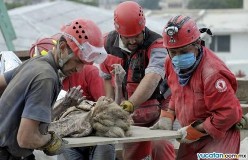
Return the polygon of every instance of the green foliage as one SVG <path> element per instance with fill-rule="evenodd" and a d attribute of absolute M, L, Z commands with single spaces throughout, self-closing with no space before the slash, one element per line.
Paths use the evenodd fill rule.
<path fill-rule="evenodd" d="M 33 4 L 33 1 L 31 0 L 24 0 L 20 2 L 15 2 L 7 3 L 7 2 L 5 3 L 6 7 L 8 10 L 11 9 L 27 5 Z M 67 0 L 69 1 L 73 1 L 79 3 L 81 3 L 94 6 L 98 6 L 98 0 Z M 49 1 L 53 1 L 55 0 L 51 0 Z"/>
<path fill-rule="evenodd" d="M 7 0 L 5 3 L 6 7 L 8 10 L 20 7 L 28 5 L 34 4 L 33 0 L 24 0 L 20 1 L 7 2 Z M 53 0 L 49 0 L 51 1 Z"/>
<path fill-rule="evenodd" d="M 69 0 L 67 1 L 71 1 L 84 4 L 95 6 L 98 6 L 99 5 L 98 0 Z"/>
<path fill-rule="evenodd" d="M 20 2 L 14 2 L 12 3 L 5 3 L 7 10 L 9 10 L 15 8 L 20 7 L 24 5 L 26 5 Z"/>
<path fill-rule="evenodd" d="M 139 0 L 137 1 L 143 8 L 152 9 L 161 9 L 159 5 L 159 1 L 161 0 Z"/>
<path fill-rule="evenodd" d="M 220 9 L 237 8 L 242 8 L 243 6 L 243 0 L 190 0 L 188 4 L 188 8 L 191 9 Z"/>

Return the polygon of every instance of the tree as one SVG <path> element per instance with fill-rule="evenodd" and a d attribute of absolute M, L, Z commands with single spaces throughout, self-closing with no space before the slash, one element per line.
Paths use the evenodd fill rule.
<path fill-rule="evenodd" d="M 160 5 L 159 7 L 159 1 L 161 0 L 137 0 L 139 1 L 135 1 L 138 2 L 143 8 L 150 9 L 161 9 Z"/>
<path fill-rule="evenodd" d="M 242 8 L 243 6 L 243 0 L 189 0 L 189 2 L 187 6 L 190 9 L 220 9 L 237 8 Z"/>
<path fill-rule="evenodd" d="M 5 3 L 6 7 L 8 10 L 19 7 L 23 6 L 26 4 L 19 2 L 15 2 L 11 3 Z"/>
<path fill-rule="evenodd" d="M 79 3 L 86 4 L 87 5 L 98 6 L 99 4 L 98 5 L 98 0 L 67 0 L 69 1 L 73 1 Z"/>

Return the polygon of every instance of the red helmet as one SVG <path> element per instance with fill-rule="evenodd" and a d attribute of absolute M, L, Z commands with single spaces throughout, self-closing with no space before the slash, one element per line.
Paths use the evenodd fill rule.
<path fill-rule="evenodd" d="M 64 36 L 67 41 L 67 43 L 72 50 L 75 55 L 79 57 L 82 61 L 100 63 L 104 61 L 107 56 L 107 54 L 103 46 L 103 39 L 102 34 L 100 30 L 96 24 L 92 21 L 90 20 L 80 19 L 76 19 L 69 23 L 70 24 L 64 25 L 61 29 L 62 35 Z"/>
<path fill-rule="evenodd" d="M 138 3 L 131 1 L 125 1 L 127 2 L 120 3 L 117 7 L 114 12 L 114 25 L 116 30 L 119 34 L 123 36 L 128 37 L 134 36 L 139 34 L 144 30 L 146 21 L 144 13 L 142 8 Z"/>
<path fill-rule="evenodd" d="M 32 44 L 32 46 L 30 50 L 29 49 L 29 53 L 30 57 L 34 57 L 38 55 L 45 55 L 49 52 L 48 51 L 53 49 L 57 43 L 57 41 L 53 38 L 41 38 L 43 39 L 39 39 L 36 43 Z"/>
<path fill-rule="evenodd" d="M 200 32 L 197 26 L 195 21 L 191 18 L 186 16 L 179 15 L 172 18 L 170 20 L 164 28 L 163 33 L 163 43 L 166 48 L 176 48 L 180 47 L 185 46 L 194 42 L 200 37 Z"/>

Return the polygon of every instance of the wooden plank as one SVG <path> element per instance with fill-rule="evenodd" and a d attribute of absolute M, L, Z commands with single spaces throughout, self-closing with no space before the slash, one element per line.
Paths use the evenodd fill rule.
<path fill-rule="evenodd" d="M 21 51 L 14 51 L 14 52 L 22 61 L 26 60 L 30 58 L 29 55 L 29 51 L 27 50 L 23 50 Z"/>
<path fill-rule="evenodd" d="M 131 137 L 117 138 L 101 137 L 93 136 L 78 138 L 64 138 L 69 142 L 66 146 L 67 148 L 74 147 L 91 146 L 109 144 L 119 144 L 132 142 L 147 141 L 153 140 L 170 139 L 180 138 L 182 136 L 176 132 L 178 131 L 159 130 L 150 130 L 149 128 L 133 126 L 131 128 L 132 135 Z"/>

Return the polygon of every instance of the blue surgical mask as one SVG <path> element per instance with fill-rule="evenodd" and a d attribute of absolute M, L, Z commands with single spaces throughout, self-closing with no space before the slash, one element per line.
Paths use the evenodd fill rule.
<path fill-rule="evenodd" d="M 195 57 L 194 53 L 190 52 L 187 53 L 175 56 L 172 58 L 172 62 L 176 70 L 185 69 L 187 69 L 194 65 L 195 61 L 196 61 L 196 57 Z"/>

